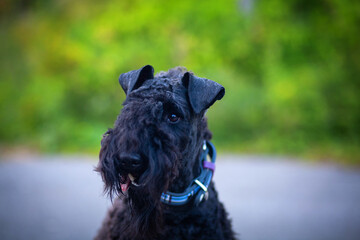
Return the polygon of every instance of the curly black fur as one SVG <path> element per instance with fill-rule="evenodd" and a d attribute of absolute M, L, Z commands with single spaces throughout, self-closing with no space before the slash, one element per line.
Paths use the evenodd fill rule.
<path fill-rule="evenodd" d="M 186 74 L 186 69 L 178 67 L 165 72 L 161 72 L 153 78 L 146 79 L 141 76 L 152 75 L 151 69 L 146 66 L 140 72 L 132 71 L 129 78 L 119 80 L 127 95 L 123 108 L 116 121 L 113 129 L 109 129 L 104 136 L 99 156 L 100 160 L 96 170 L 101 173 L 105 186 L 105 190 L 112 199 L 116 196 L 113 207 L 110 211 L 96 239 L 230 239 L 234 239 L 234 235 L 231 229 L 231 225 L 223 206 L 218 200 L 214 187 L 212 183 L 209 190 L 209 199 L 198 206 L 171 207 L 161 203 L 160 198 L 162 193 L 168 190 L 172 192 L 183 192 L 199 173 L 199 158 L 204 140 L 210 140 L 211 136 L 204 114 L 207 108 L 206 104 L 214 100 L 206 101 L 201 112 L 195 112 L 191 102 L 200 101 L 190 95 L 190 89 L 192 73 Z M 126 194 L 122 192 L 121 185 L 126 183 L 129 172 L 135 177 L 137 186 L 131 184 Z M 129 163 L 124 156 L 135 156 L 136 162 Z M 179 119 L 176 123 L 169 120 L 174 113 Z M 215 98 L 217 94 L 213 95 L 209 97 Z"/>

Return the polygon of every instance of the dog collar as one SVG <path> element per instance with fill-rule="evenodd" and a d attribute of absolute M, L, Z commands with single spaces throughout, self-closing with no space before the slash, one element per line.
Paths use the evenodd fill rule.
<path fill-rule="evenodd" d="M 167 191 L 161 195 L 161 202 L 162 202 L 168 205 L 175 206 L 181 206 L 186 204 L 190 202 L 194 197 L 194 203 L 196 206 L 200 203 L 205 199 L 206 200 L 208 196 L 208 188 L 212 179 L 215 170 L 216 150 L 213 144 L 208 141 L 204 141 L 203 149 L 202 153 L 200 157 L 200 164 L 201 172 L 199 176 L 193 180 L 191 184 L 187 188 L 184 192 L 180 193 L 175 193 Z M 209 162 L 208 160 L 208 156 L 210 157 Z"/>

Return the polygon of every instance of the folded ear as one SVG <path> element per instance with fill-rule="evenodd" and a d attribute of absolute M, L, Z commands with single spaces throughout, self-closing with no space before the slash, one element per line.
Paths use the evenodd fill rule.
<path fill-rule="evenodd" d="M 213 105 L 216 100 L 221 100 L 225 93 L 225 88 L 221 85 L 215 82 L 208 79 L 197 77 L 187 71 L 183 76 L 182 81 L 183 85 L 188 89 L 188 94 L 190 103 L 195 113 L 199 114 L 199 113 Z"/>
<path fill-rule="evenodd" d="M 146 80 L 155 78 L 154 77 L 154 69 L 151 65 L 147 65 L 138 70 L 134 70 L 126 73 L 121 74 L 119 78 L 119 82 L 121 86 L 126 94 L 127 95 L 132 91 L 140 87 L 145 81 Z"/>

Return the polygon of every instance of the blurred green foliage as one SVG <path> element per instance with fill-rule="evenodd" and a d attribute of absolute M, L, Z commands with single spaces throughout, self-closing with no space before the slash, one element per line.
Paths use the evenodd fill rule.
<path fill-rule="evenodd" d="M 0 140 L 3 145 L 24 145 L 48 152 L 98 152 L 102 132 L 112 125 L 120 109 L 124 95 L 118 83 L 118 75 L 150 63 L 158 71 L 181 65 L 201 76 L 217 81 L 224 85 L 227 91 L 224 99 L 216 104 L 208 113 L 209 125 L 215 136 L 214 141 L 221 150 L 247 153 L 284 154 L 356 163 L 360 162 L 359 136 L 360 112 L 360 2 L 347 0 L 240 0 L 174 1 L 146 0 L 111 1 L 59 0 L 3 0 L 0 4 Z"/>

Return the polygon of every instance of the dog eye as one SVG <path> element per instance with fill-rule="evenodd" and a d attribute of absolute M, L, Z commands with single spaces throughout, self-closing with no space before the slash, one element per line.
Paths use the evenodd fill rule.
<path fill-rule="evenodd" d="M 180 117 L 175 114 L 169 114 L 168 117 L 168 121 L 172 122 L 170 123 L 175 123 L 179 121 Z"/>

